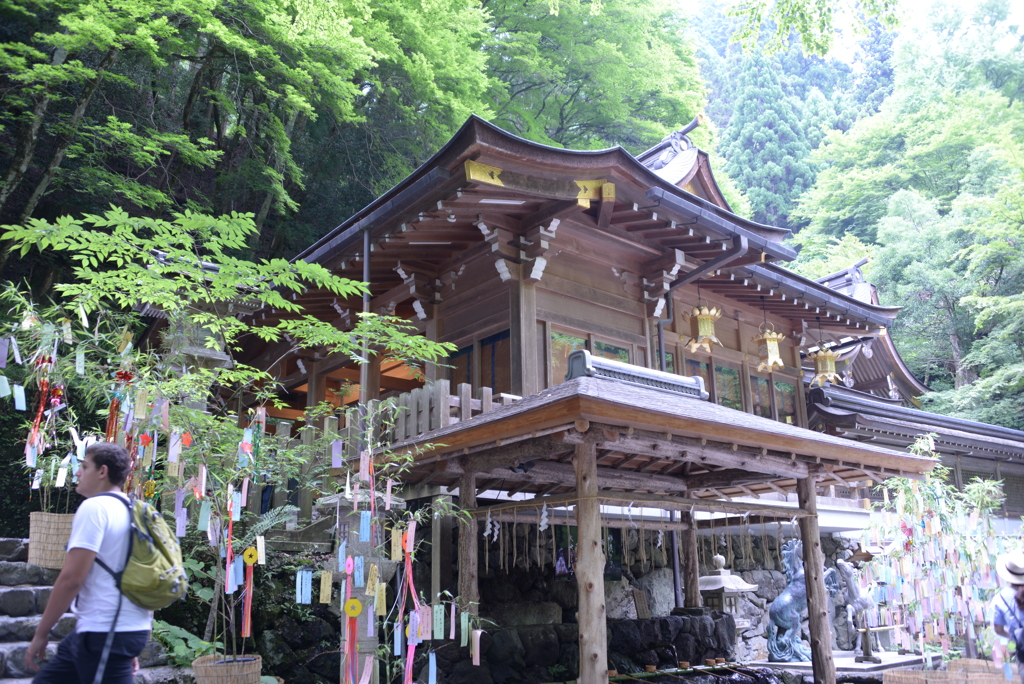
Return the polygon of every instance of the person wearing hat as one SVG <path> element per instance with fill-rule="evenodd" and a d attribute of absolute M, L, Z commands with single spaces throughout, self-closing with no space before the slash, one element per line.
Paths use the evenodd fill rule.
<path fill-rule="evenodd" d="M 1015 642 L 1018 671 L 1018 675 L 1024 683 L 1024 628 L 1024 551 L 1013 551 L 1000 556 L 996 563 L 997 574 L 1007 585 L 994 598 L 992 603 L 993 615 L 993 627 L 997 635 L 1007 638 Z"/>

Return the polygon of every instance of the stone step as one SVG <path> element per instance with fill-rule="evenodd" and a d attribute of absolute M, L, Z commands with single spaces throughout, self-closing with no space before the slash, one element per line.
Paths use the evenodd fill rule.
<path fill-rule="evenodd" d="M 29 641 L 0 643 L 0 679 L 11 678 L 23 678 L 28 677 L 32 674 L 26 670 L 24 662 L 25 651 L 29 645 Z M 52 642 L 47 645 L 45 659 L 51 658 L 56 654 L 57 643 Z"/>
<path fill-rule="evenodd" d="M 0 587 L 0 614 L 15 617 L 42 614 L 53 588 L 48 586 L 34 586 L 24 585 L 12 587 Z"/>
<path fill-rule="evenodd" d="M 44 586 L 52 586 L 61 570 L 46 568 L 24 562 L 0 561 L 0 585 L 7 586 L 29 585 Z"/>
<path fill-rule="evenodd" d="M 135 684 L 196 684 L 191 668 L 178 668 L 165 666 L 163 667 L 143 668 L 135 675 Z M 15 678 L 13 679 L 4 679 L 4 684 L 31 684 L 32 678 Z"/>
<path fill-rule="evenodd" d="M 18 617 L 0 616 L 0 642 L 25 641 L 30 641 L 33 637 L 40 620 L 42 616 L 36 615 Z M 77 618 L 70 612 L 61 617 L 50 633 L 51 640 L 59 640 L 74 630 Z"/>
<path fill-rule="evenodd" d="M 27 561 L 28 555 L 28 539 L 14 538 L 0 538 L 0 560 L 5 561 Z"/>
<path fill-rule="evenodd" d="M 6 682 L 8 678 L 23 678 L 29 675 L 24 666 L 24 654 L 31 640 L 0 643 L 0 681 Z M 140 667 L 152 670 L 173 670 L 167 666 L 167 657 L 162 647 L 156 642 L 151 640 L 139 657 Z M 51 641 L 48 645 L 46 660 L 56 653 L 57 643 Z M 167 680 L 154 680 L 154 683 L 164 681 L 177 681 L 173 679 Z"/>

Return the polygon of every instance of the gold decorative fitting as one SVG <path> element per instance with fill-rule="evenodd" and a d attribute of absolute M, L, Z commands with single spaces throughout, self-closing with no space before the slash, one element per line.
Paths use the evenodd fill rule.
<path fill-rule="evenodd" d="M 820 388 L 827 382 L 838 384 L 842 381 L 836 370 L 836 361 L 841 357 L 841 353 L 827 349 L 820 348 L 817 352 L 809 354 L 809 358 L 813 359 L 815 366 L 815 373 L 809 385 L 813 386 L 816 382 Z"/>
<path fill-rule="evenodd" d="M 781 358 L 779 343 L 786 335 L 775 331 L 769 322 L 767 325 L 762 324 L 758 335 L 753 337 L 752 341 L 758 344 L 758 354 L 760 362 L 757 368 L 758 372 L 770 372 L 776 369 L 784 369 L 785 365 Z"/>
<path fill-rule="evenodd" d="M 703 348 L 706 353 L 711 354 L 711 344 L 723 345 L 715 335 L 715 322 L 723 315 L 723 311 L 715 307 L 701 306 L 699 300 L 697 305 L 692 308 L 690 321 L 692 338 L 686 343 L 689 347 L 691 353 L 695 353 L 699 349 Z"/>

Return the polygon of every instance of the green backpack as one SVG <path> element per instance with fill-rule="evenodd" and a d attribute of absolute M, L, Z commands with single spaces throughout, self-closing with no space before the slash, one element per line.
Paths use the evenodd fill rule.
<path fill-rule="evenodd" d="M 162 515 L 144 500 L 132 497 L 130 502 L 112 492 L 104 492 L 96 496 L 113 496 L 123 502 L 129 509 L 131 533 L 128 556 L 124 569 L 119 574 L 97 558 L 96 562 L 112 575 L 121 593 L 136 605 L 148 610 L 157 610 L 187 596 L 187 579 L 184 571 L 179 544 Z"/>

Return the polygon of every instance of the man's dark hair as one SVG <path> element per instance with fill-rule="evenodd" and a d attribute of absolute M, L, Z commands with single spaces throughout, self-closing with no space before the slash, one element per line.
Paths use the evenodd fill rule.
<path fill-rule="evenodd" d="M 108 472 L 108 478 L 111 483 L 120 487 L 124 484 L 131 469 L 131 462 L 128 452 L 116 443 L 102 442 L 87 447 L 86 456 L 91 456 L 93 464 L 97 469 L 103 466 L 107 466 Z"/>

